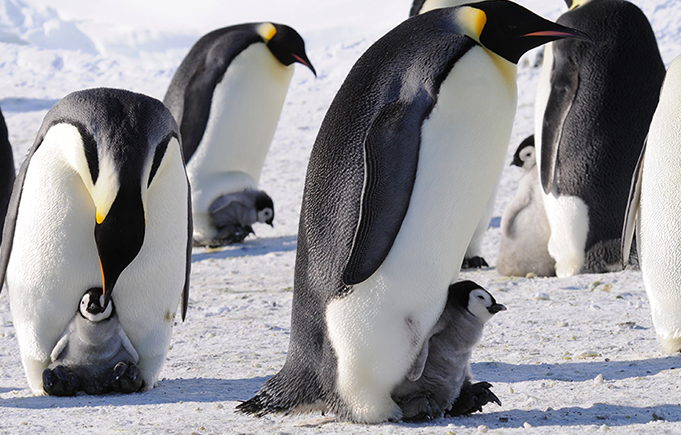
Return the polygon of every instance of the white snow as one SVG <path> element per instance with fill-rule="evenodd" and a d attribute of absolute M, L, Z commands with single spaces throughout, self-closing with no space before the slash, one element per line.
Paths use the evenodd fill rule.
<path fill-rule="evenodd" d="M 21 363 L 6 291 L 0 295 L 0 432 L 33 434 L 72 433 L 275 433 L 471 434 L 475 433 L 582 434 L 586 433 L 649 434 L 681 433 L 681 355 L 665 356 L 655 337 L 649 306 L 639 271 L 557 278 L 501 278 L 494 268 L 460 274 L 462 279 L 472 279 L 484 286 L 509 310 L 497 315 L 487 324 L 483 340 L 473 354 L 472 367 L 477 380 L 490 381 L 503 406 L 488 404 L 483 413 L 420 424 L 389 423 L 373 426 L 340 423 L 320 415 L 250 417 L 233 412 L 238 402 L 250 398 L 284 363 L 288 344 L 297 226 L 307 158 L 326 109 L 352 64 L 372 42 L 407 17 L 410 0 L 251 0 L 247 1 L 195 0 L 191 2 L 72 0 L 0 0 L 0 104 L 7 121 L 18 168 L 48 109 L 71 90 L 102 86 L 125 88 L 162 98 L 173 72 L 193 42 L 212 29 L 241 22 L 269 20 L 293 25 L 307 42 L 309 57 L 319 73 L 315 79 L 305 67 L 297 67 L 260 183 L 276 203 L 275 227 L 255 226 L 256 235 L 243 244 L 218 250 L 195 249 L 192 258 L 192 281 L 187 322 L 176 324 L 170 350 L 158 387 L 142 394 L 62 398 L 30 395 Z M 493 215 L 498 217 L 513 196 L 522 170 L 507 166 L 518 143 L 532 132 L 534 95 L 538 72 L 533 66 L 536 50 L 520 60 L 518 79 L 519 91 L 518 112 Z M 681 51 L 681 3 L 677 0 L 634 0 L 652 22 L 666 65 Z M 520 0 L 521 4 L 548 18 L 555 19 L 566 9 L 560 0 Z M 489 231 L 484 244 L 484 257 L 494 265 L 501 236 L 497 225 Z"/>

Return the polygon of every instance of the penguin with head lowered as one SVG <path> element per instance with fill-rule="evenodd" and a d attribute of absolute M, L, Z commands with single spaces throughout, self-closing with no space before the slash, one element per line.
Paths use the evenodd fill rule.
<path fill-rule="evenodd" d="M 102 394 L 110 392 L 127 393 L 138 391 L 142 385 L 142 379 L 136 364 L 139 360 L 139 356 L 120 324 L 112 299 L 106 304 L 102 288 L 91 288 L 83 295 L 78 310 L 50 355 L 51 363 L 43 372 L 42 376 L 44 389 L 47 394 L 64 396 L 73 395 L 81 390 L 89 394 Z"/>
<path fill-rule="evenodd" d="M 450 283 L 456 282 L 464 253 L 490 194 L 503 161 L 514 118 L 517 98 L 516 63 L 525 51 L 554 39 L 581 35 L 577 31 L 552 23 L 509 1 L 499 0 L 433 11 L 406 20 L 370 47 L 353 67 L 330 106 L 313 147 L 307 173 L 299 228 L 289 349 L 284 367 L 251 399 L 238 406 L 239 411 L 258 414 L 319 409 L 336 413 L 339 418 L 358 422 L 373 423 L 402 417 L 400 409 L 390 394 L 407 375 L 444 308 Z"/>
<path fill-rule="evenodd" d="M 681 57 L 677 57 L 670 65 L 661 91 L 660 100 L 653 117 L 646 141 L 633 176 L 623 235 L 623 264 L 628 262 L 635 227 L 639 261 L 643 282 L 650 302 L 653 324 L 664 351 L 671 353 L 681 352 L 681 271 L 678 260 L 681 248 Z"/>
<path fill-rule="evenodd" d="M 194 229 L 193 240 L 196 245 L 218 246 L 241 241 L 252 231 L 251 225 L 257 221 L 272 225 L 274 214 L 273 200 L 264 192 L 257 189 L 264 162 L 271 143 L 294 69 L 293 64 L 298 62 L 315 71 L 305 52 L 304 42 L 298 33 L 289 26 L 266 22 L 244 24 L 218 29 L 202 37 L 191 49 L 180 65 L 172 79 L 164 99 L 178 123 L 182 135 L 183 151 L 192 193 Z"/>
<path fill-rule="evenodd" d="M 596 273 L 621 270 L 621 233 L 631 177 L 657 103 L 665 70 L 650 23 L 638 7 L 624 0 L 566 0 L 570 10 L 561 16 L 556 22 L 583 30 L 593 37 L 594 43 L 572 40 L 555 41 L 546 48 L 535 104 L 535 140 L 545 207 L 551 230 L 548 248 L 551 255 L 556 261 L 556 274 L 561 277 L 582 273 Z"/>
<path fill-rule="evenodd" d="M 174 319 L 179 303 L 183 320 L 187 309 L 191 252 L 191 220 L 189 187 L 182 159 L 177 124 L 163 103 L 153 98 L 122 90 L 99 88 L 71 93 L 55 104 L 45 117 L 36 139 L 20 169 L 7 216 L 0 255 L 0 282 L 6 281 L 11 309 L 23 363 L 31 390 L 43 393 L 43 372 L 51 362 L 50 355 L 72 319 L 86 290 L 95 287 L 103 288 L 104 308 L 112 299 L 121 326 L 139 355 L 137 364 L 144 389 L 153 388 L 167 352 Z"/>
<path fill-rule="evenodd" d="M 534 136 L 528 136 L 518 147 L 511 164 L 522 168 L 526 172 L 519 182 L 517 192 L 502 214 L 500 227 L 502 236 L 496 265 L 498 273 L 503 276 L 525 276 L 530 273 L 540 276 L 555 276 L 555 261 L 548 252 L 548 242 L 550 234 L 550 229 L 543 203 L 543 196 L 539 180 L 534 142 Z"/>
<path fill-rule="evenodd" d="M 486 382 L 471 383 L 472 376 L 469 363 L 473 348 L 481 341 L 484 324 L 496 314 L 507 309 L 504 305 L 498 304 L 492 295 L 473 281 L 462 281 L 449 286 L 447 300 L 443 313 L 429 333 L 417 358 L 404 380 L 392 391 L 392 397 L 402 411 L 402 417 L 404 421 L 428 420 L 441 417 L 446 414 L 450 416 L 468 414 L 482 410 L 482 406 L 489 402 L 502 403 L 490 390 L 491 385 Z"/>
<path fill-rule="evenodd" d="M 473 234 L 462 263 L 462 269 L 480 268 L 489 266 L 483 256 L 483 247 L 484 237 L 489 227 L 494 210 L 494 207 L 500 174 L 498 174 L 494 189 L 488 200 L 483 214 Z M 410 16 L 416 15 L 428 12 L 434 9 L 449 7 L 459 6 L 470 2 L 470 0 L 415 0 L 412 5 L 410 12 Z"/>

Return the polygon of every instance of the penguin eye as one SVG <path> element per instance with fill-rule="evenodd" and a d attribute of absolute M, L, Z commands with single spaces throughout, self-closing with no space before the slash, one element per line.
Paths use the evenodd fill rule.
<path fill-rule="evenodd" d="M 480 300 L 484 300 L 484 297 L 482 295 L 478 295 L 478 297 Z"/>

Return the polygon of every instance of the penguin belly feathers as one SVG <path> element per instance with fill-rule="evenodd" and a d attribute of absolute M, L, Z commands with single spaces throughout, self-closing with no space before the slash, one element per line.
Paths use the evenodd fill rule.
<path fill-rule="evenodd" d="M 625 264 L 628 258 L 635 228 L 640 267 L 646 292 L 650 301 L 653 324 L 663 348 L 670 353 L 681 352 L 681 291 L 679 287 L 681 280 L 681 270 L 679 264 L 681 241 L 681 145 L 679 141 L 681 133 L 681 57 L 677 57 L 670 65 L 663 85 L 659 103 L 652 120 L 645 145 L 642 151 L 632 182 L 629 204 L 623 235 L 623 257 Z"/>
<path fill-rule="evenodd" d="M 256 222 L 271 224 L 274 217 L 273 201 L 267 196 L 267 201 L 253 202 L 250 198 L 267 194 L 257 190 L 262 168 L 274 134 L 293 72 L 293 63 L 298 62 L 314 70 L 305 52 L 303 40 L 295 30 L 285 25 L 273 23 L 249 23 L 218 29 L 202 37 L 191 49 L 173 76 L 164 100 L 180 126 L 183 143 L 183 152 L 192 191 L 194 230 L 193 240 L 196 245 L 218 246 L 241 241 L 251 232 L 250 226 Z M 230 201 L 234 210 L 226 213 L 235 218 L 228 221 L 210 212 L 216 202 L 225 205 L 224 196 L 243 192 L 244 201 Z M 263 207 L 244 212 L 239 209 L 256 204 Z"/>
<path fill-rule="evenodd" d="M 550 44 L 546 49 L 535 106 L 535 138 L 545 206 L 551 229 L 548 251 L 556 261 L 556 273 L 560 278 L 580 273 L 597 273 L 620 270 L 622 266 L 620 253 L 621 231 L 630 180 L 656 106 L 665 70 L 650 23 L 638 7 L 624 0 L 587 0 L 570 2 L 571 8 L 556 21 L 561 24 L 582 29 L 593 37 L 594 43 L 564 40 Z"/>
<path fill-rule="evenodd" d="M 261 415 L 269 413 L 321 409 L 336 413 L 340 418 L 358 422 L 372 423 L 401 418 L 401 411 L 390 394 L 405 377 L 446 304 L 448 286 L 456 280 L 467 245 L 483 211 L 503 159 L 511 131 L 516 105 L 516 62 L 525 51 L 556 38 L 577 36 L 578 32 L 547 21 L 508 0 L 480 2 L 460 8 L 441 9 L 406 20 L 370 47 L 353 67 L 328 110 L 312 151 L 306 179 L 299 229 L 289 350 L 284 367 L 260 389 L 256 396 L 238 406 L 239 411 Z"/>
<path fill-rule="evenodd" d="M 64 97 L 47 113 L 35 142 L 20 169 L 10 203 L 0 253 L 0 282 L 6 282 L 23 363 L 31 390 L 42 393 L 42 372 L 50 362 L 50 354 L 75 313 L 86 289 L 102 287 L 106 302 L 114 300 L 120 323 L 139 355 L 139 366 L 145 389 L 153 388 L 166 355 L 175 313 L 181 302 L 183 320 L 187 309 L 191 252 L 191 222 L 189 188 L 182 159 L 177 125 L 166 107 L 159 100 L 122 90 L 100 88 L 75 92 Z"/>

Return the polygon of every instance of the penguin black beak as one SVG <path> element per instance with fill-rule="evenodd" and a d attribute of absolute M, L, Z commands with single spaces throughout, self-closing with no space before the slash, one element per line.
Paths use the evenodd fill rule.
<path fill-rule="evenodd" d="M 507 310 L 507 309 L 504 305 L 496 303 L 491 306 L 487 308 L 489 313 L 494 314 L 498 313 L 498 312 Z"/>
<path fill-rule="evenodd" d="M 566 38 L 574 38 L 594 43 L 593 38 L 586 33 L 575 29 L 559 26 L 563 29 L 547 30 L 531 32 L 521 36 L 524 37 L 541 37 L 548 38 L 552 40 Z"/>
<path fill-rule="evenodd" d="M 316 71 L 307 57 L 303 57 L 299 56 L 294 53 L 292 53 L 292 55 L 295 59 L 298 62 L 309 68 L 313 73 L 314 74 L 316 78 L 317 76 Z"/>
<path fill-rule="evenodd" d="M 137 193 L 127 193 L 122 190 L 118 194 L 105 218 L 95 225 L 94 234 L 99 256 L 104 300 L 103 306 L 107 307 L 118 279 L 123 271 L 135 258 L 141 249 L 144 240 L 145 228 L 144 210 L 138 188 Z"/>

